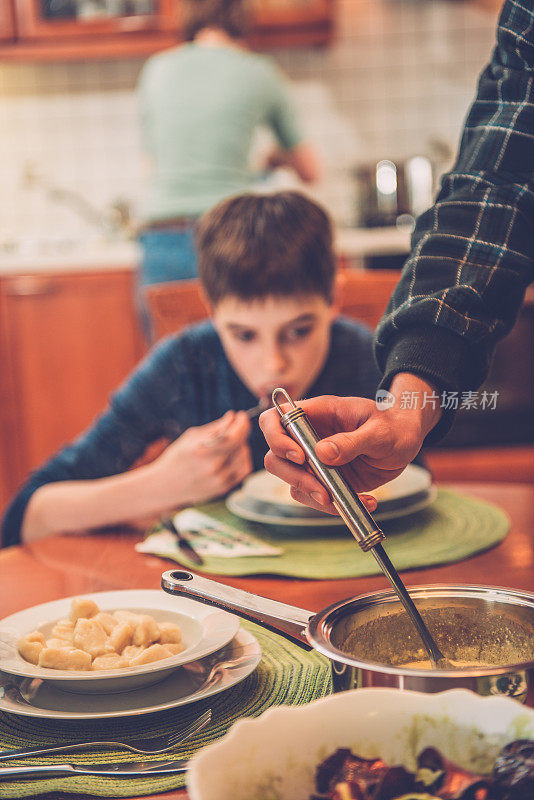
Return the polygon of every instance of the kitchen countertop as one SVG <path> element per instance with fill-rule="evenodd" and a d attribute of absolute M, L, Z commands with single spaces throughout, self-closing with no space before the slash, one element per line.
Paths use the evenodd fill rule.
<path fill-rule="evenodd" d="M 140 248 L 136 241 L 98 239 L 87 242 L 36 239 L 21 242 L 10 252 L 0 246 L 0 275 L 35 274 L 46 272 L 73 272 L 91 269 L 103 270 L 120 268 L 134 269 L 140 259 Z M 382 255 L 408 252 L 410 243 L 410 228 L 385 227 L 368 229 L 346 228 L 335 229 L 335 247 L 339 255 L 349 258 L 360 258 L 371 255 Z"/>
<path fill-rule="evenodd" d="M 47 243 L 42 247 L 38 244 L 33 247 L 21 246 L 20 250 L 12 253 L 0 253 L 0 275 L 35 274 L 53 272 L 74 272 L 92 270 L 134 269 L 140 259 L 140 247 L 135 241 L 110 241 L 102 240 L 85 243 L 79 242 L 51 245 Z"/>
<path fill-rule="evenodd" d="M 340 255 L 348 257 L 360 257 L 376 255 L 404 254 L 410 251 L 411 228 L 407 226 L 399 227 L 391 226 L 389 227 L 367 228 L 337 228 L 334 233 L 335 249 Z"/>

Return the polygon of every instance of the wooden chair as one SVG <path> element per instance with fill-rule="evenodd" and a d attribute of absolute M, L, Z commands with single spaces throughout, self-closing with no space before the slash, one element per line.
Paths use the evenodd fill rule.
<path fill-rule="evenodd" d="M 344 270 L 339 272 L 336 279 L 335 296 L 335 303 L 341 314 L 365 323 L 374 330 L 383 315 L 391 295 L 399 279 L 400 272 L 395 270 L 362 271 L 350 270 Z"/>
<path fill-rule="evenodd" d="M 337 274 L 335 292 L 335 302 L 341 313 L 346 316 L 360 320 L 374 329 L 381 317 L 399 277 L 399 272 L 393 271 L 359 272 L 355 270 L 342 270 Z M 203 298 L 199 282 L 194 280 L 152 286 L 145 291 L 153 320 L 156 339 L 178 332 L 186 326 L 204 319 L 209 316 L 209 310 Z"/>
<path fill-rule="evenodd" d="M 167 335 L 178 332 L 187 326 L 209 317 L 209 310 L 204 300 L 198 280 L 190 280 L 170 283 L 158 284 L 148 288 L 145 294 L 153 322 L 155 338 L 159 339 Z"/>

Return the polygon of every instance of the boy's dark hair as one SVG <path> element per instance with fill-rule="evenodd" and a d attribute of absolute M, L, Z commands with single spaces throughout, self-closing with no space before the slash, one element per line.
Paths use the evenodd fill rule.
<path fill-rule="evenodd" d="M 225 31 L 231 38 L 238 39 L 245 37 L 249 33 L 250 21 L 250 15 L 245 0 L 182 0 L 182 30 L 186 41 L 192 41 L 200 31 L 206 28 L 215 28 Z"/>
<path fill-rule="evenodd" d="M 268 195 L 245 194 L 225 200 L 206 213 L 200 221 L 197 238 L 199 275 L 209 300 L 213 306 L 229 295 L 248 300 L 271 296 L 319 294 L 328 302 L 332 301 L 336 265 L 333 251 L 331 222 L 324 210 L 309 198 L 297 192 L 286 191 Z"/>

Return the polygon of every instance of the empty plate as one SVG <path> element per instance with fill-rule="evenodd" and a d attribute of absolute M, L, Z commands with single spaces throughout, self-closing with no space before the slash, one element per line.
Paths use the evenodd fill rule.
<path fill-rule="evenodd" d="M 255 473 L 248 477 L 241 488 L 228 496 L 226 504 L 231 512 L 247 520 L 266 524 L 299 527 L 307 526 L 320 527 L 344 525 L 343 521 L 338 517 L 315 510 L 301 504 L 290 496 L 290 487 L 278 478 L 263 470 Z M 378 506 L 373 515 L 377 520 L 390 519 L 410 514 L 427 506 L 435 499 L 437 489 L 433 486 L 430 473 L 424 468 L 410 464 L 400 476 L 369 493 L 377 498 Z"/>

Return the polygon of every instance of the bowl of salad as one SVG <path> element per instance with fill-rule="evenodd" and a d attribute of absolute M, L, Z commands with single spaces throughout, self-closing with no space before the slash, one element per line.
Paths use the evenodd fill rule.
<path fill-rule="evenodd" d="M 534 800 L 534 711 L 509 698 L 480 696 L 468 690 L 458 689 L 435 694 L 372 688 L 344 692 L 298 707 L 275 707 L 257 718 L 241 720 L 218 742 L 204 749 L 193 759 L 188 774 L 188 789 L 192 800 L 298 800 Z"/>

